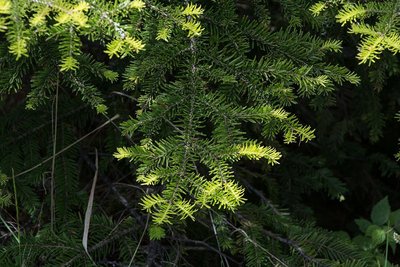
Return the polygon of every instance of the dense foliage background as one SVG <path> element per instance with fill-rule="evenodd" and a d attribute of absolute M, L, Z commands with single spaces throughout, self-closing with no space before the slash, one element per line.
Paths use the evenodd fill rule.
<path fill-rule="evenodd" d="M 0 0 L 0 266 L 397 266 L 400 262 L 398 251 L 400 227 L 400 156 L 398 143 L 400 124 L 399 58 L 400 46 L 400 0 L 375 1 L 221 0 L 200 1 L 84 0 Z"/>

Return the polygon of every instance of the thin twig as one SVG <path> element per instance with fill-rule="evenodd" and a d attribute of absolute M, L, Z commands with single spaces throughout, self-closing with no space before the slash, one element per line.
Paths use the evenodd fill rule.
<path fill-rule="evenodd" d="M 52 126 L 53 134 L 53 147 L 52 162 L 51 171 L 50 192 L 50 197 L 51 201 L 50 205 L 51 223 L 51 231 L 53 232 L 54 228 L 55 216 L 55 198 L 54 194 L 55 186 L 55 179 L 54 177 L 55 173 L 56 151 L 57 136 L 58 120 L 58 106 L 59 84 L 59 79 L 57 76 L 56 92 L 54 101 L 53 106 L 54 106 L 54 110 L 52 110 L 52 120 L 53 128 Z"/>
<path fill-rule="evenodd" d="M 13 184 L 14 198 L 15 204 L 16 218 L 17 228 L 18 240 L 18 244 L 20 244 L 21 236 L 20 224 L 19 215 L 19 207 L 18 203 L 17 190 L 15 180 L 14 169 L 12 169 L 12 178 Z"/>
<path fill-rule="evenodd" d="M 294 241 L 290 239 L 281 237 L 281 236 L 265 229 L 262 229 L 262 232 L 272 238 L 291 247 L 300 254 L 301 257 L 310 262 L 318 264 L 318 265 L 324 267 L 328 267 L 325 265 L 320 265 L 321 263 L 316 259 L 311 256 L 307 255 L 305 251 Z M 227 221 L 227 223 L 231 225 L 236 230 L 243 233 L 248 237 L 247 233 L 243 230 L 236 227 L 234 225 Z M 249 221 L 239 212 L 235 213 L 241 221 Z M 258 247 L 262 248 L 259 244 Z"/>
<path fill-rule="evenodd" d="M 124 230 L 114 235 L 110 238 L 108 239 L 106 238 L 99 242 L 95 245 L 89 248 L 88 251 L 90 253 L 112 242 L 115 240 L 120 238 L 137 229 L 132 227 Z M 69 266 L 75 261 L 81 257 L 82 257 L 82 255 L 86 254 L 86 252 L 82 252 L 80 253 L 79 253 L 67 262 L 61 265 L 61 267 L 64 267 Z"/>
<path fill-rule="evenodd" d="M 221 251 L 220 243 L 219 240 L 215 224 L 214 225 L 214 221 L 211 211 L 209 211 L 210 220 L 212 225 L 214 235 L 217 242 L 217 246 L 219 251 Z M 224 260 L 226 263 L 228 267 L 229 265 L 229 264 L 225 257 L 224 258 L 220 252 L 221 266 L 225 265 L 224 264 Z"/>
<path fill-rule="evenodd" d="M 172 240 L 188 243 L 192 243 L 193 244 L 202 246 L 210 250 L 215 252 L 220 255 L 228 259 L 232 262 L 238 265 L 240 265 L 240 263 L 224 253 L 218 249 L 212 246 L 206 242 L 199 240 L 186 239 L 178 238 L 169 238 Z M 183 248 L 186 250 L 192 250 L 195 249 L 187 246 L 186 246 Z"/>
<path fill-rule="evenodd" d="M 129 263 L 128 267 L 131 267 L 133 263 L 135 257 L 142 242 L 145 234 L 147 230 L 150 217 L 150 215 L 147 215 L 146 223 L 144 229 L 137 245 L 133 255 Z"/>
<path fill-rule="evenodd" d="M 26 131 L 22 134 L 16 137 L 15 137 L 8 141 L 1 144 L 0 143 L 0 147 L 4 147 L 10 144 L 14 143 L 19 140 L 26 138 L 28 136 L 30 136 L 37 131 L 45 127 L 49 124 L 53 122 L 52 121 L 48 121 L 34 128 L 32 128 L 28 131 Z M 59 120 L 65 118 L 78 112 L 87 107 L 87 105 L 83 105 L 79 107 L 66 113 L 58 117 Z"/>
<path fill-rule="evenodd" d="M 241 179 L 241 181 L 249 190 L 253 192 L 261 199 L 262 203 L 270 207 L 273 213 L 280 216 L 285 215 L 277 209 L 274 204 L 272 204 L 271 200 L 270 200 L 259 190 L 254 187 L 245 179 Z"/>
<path fill-rule="evenodd" d="M 67 146 L 61 150 L 54 154 L 55 157 L 61 154 L 72 147 L 88 137 L 89 136 L 101 129 L 113 121 L 120 117 L 118 113 L 117 115 L 116 115 L 98 127 L 80 138 L 71 144 Z M 35 169 L 39 167 L 53 159 L 53 156 L 48 158 L 34 166 L 26 170 L 21 172 L 14 176 L 15 178 L 23 175 L 30 172 Z"/>

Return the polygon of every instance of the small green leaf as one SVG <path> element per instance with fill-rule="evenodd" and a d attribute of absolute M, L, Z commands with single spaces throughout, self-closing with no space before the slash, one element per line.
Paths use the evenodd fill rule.
<path fill-rule="evenodd" d="M 380 266 L 391 267 L 393 266 L 385 257 L 383 253 L 381 254 L 377 254 L 376 257 L 376 261 L 377 265 L 375 266 Z"/>
<path fill-rule="evenodd" d="M 391 211 L 389 218 L 390 225 L 394 225 L 396 227 L 400 226 L 400 209 L 397 210 L 392 212 Z"/>
<path fill-rule="evenodd" d="M 351 238 L 349 234 L 345 231 L 338 231 L 334 233 L 336 237 L 337 236 L 339 238 L 343 240 L 350 241 L 351 241 Z"/>
<path fill-rule="evenodd" d="M 355 222 L 359 228 L 361 232 L 366 233 L 367 229 L 371 224 L 371 222 L 365 219 L 361 218 L 360 219 L 356 219 Z"/>
<path fill-rule="evenodd" d="M 366 236 L 372 237 L 372 233 L 377 230 L 380 229 L 382 229 L 377 225 L 373 224 L 371 225 L 367 228 L 367 229 L 365 233 Z"/>
<path fill-rule="evenodd" d="M 387 196 L 386 197 L 379 201 L 373 208 L 371 214 L 371 219 L 374 224 L 381 225 L 385 224 L 388 221 L 390 213 L 391 208 L 390 207 Z"/>
<path fill-rule="evenodd" d="M 359 235 L 353 238 L 353 243 L 360 247 L 361 248 L 365 251 L 369 250 L 373 248 L 372 245 L 371 239 L 365 236 Z"/>
<path fill-rule="evenodd" d="M 386 239 L 386 233 L 384 229 L 375 229 L 371 234 L 372 241 L 375 246 L 383 243 Z"/>

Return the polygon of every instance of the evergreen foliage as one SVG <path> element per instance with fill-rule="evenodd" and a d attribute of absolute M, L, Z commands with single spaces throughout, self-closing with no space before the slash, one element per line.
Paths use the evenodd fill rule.
<path fill-rule="evenodd" d="M 378 59 L 380 55 L 384 50 L 388 50 L 395 54 L 400 51 L 400 41 L 398 33 L 400 20 L 398 14 L 400 6 L 398 1 L 391 1 L 377 2 L 373 1 L 362 3 L 342 1 L 335 1 L 319 2 L 313 5 L 310 9 L 315 15 L 319 15 L 320 13 L 331 5 L 337 4 L 341 4 L 340 8 L 336 16 L 337 21 L 343 26 L 348 23 L 350 24 L 349 33 L 360 35 L 362 38 L 358 47 L 358 52 L 357 57 L 360 61 L 360 63 L 371 63 Z M 373 24 L 367 22 L 372 17 L 376 17 Z"/>
<path fill-rule="evenodd" d="M 399 203 L 395 185 L 400 177 L 399 152 L 393 157 L 398 136 L 394 130 L 400 96 L 393 80 L 400 74 L 396 54 L 400 51 L 398 1 L 303 1 L 287 0 L 217 1 L 89 0 L 0 0 L 0 231 L 1 235 L 0 266 L 396 266 L 400 259 L 395 256 L 398 240 L 400 211 L 382 196 L 389 195 L 392 203 Z M 95 195 L 90 223 L 84 218 L 90 192 Z M 90 230 L 87 249 L 82 246 L 83 227 Z M 93 173 L 98 176 L 97 186 L 91 191 Z M 361 36 L 361 40 L 353 39 L 353 34 Z M 340 29 L 349 26 L 347 33 Z"/>

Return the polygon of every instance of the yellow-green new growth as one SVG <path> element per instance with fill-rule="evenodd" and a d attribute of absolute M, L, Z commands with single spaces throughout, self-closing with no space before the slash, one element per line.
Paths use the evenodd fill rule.
<path fill-rule="evenodd" d="M 319 2 L 315 3 L 315 4 L 311 6 L 309 10 L 313 13 L 314 17 L 315 16 L 321 15 L 319 14 L 324 11 L 328 6 L 326 2 Z"/>
<path fill-rule="evenodd" d="M 204 11 L 203 10 L 200 6 L 198 6 L 195 4 L 190 3 L 184 8 L 182 8 L 182 10 L 181 14 L 184 16 L 189 16 L 195 18 L 196 18 L 203 14 Z"/>
<path fill-rule="evenodd" d="M 204 30 L 201 25 L 196 19 L 201 15 L 203 14 L 203 9 L 195 4 L 189 3 L 185 8 L 181 8 L 180 15 L 183 18 L 180 20 L 183 20 L 181 24 L 182 29 L 188 31 L 188 37 L 193 37 L 200 36 L 203 30 Z"/>
<path fill-rule="evenodd" d="M 193 37 L 200 36 L 203 30 L 204 30 L 199 22 L 191 20 L 188 20 L 182 24 L 182 29 L 188 31 L 188 37 Z"/>
<path fill-rule="evenodd" d="M 0 14 L 8 14 L 10 13 L 11 5 L 11 1 L 5 0 L 0 0 Z"/>
<path fill-rule="evenodd" d="M 88 11 L 90 7 L 90 6 L 87 2 L 83 1 L 82 1 L 75 5 L 71 5 L 71 7 L 67 9 L 63 8 L 60 8 L 58 14 L 55 19 L 57 22 L 56 26 L 57 25 L 66 24 L 71 23 L 79 27 L 88 27 L 88 18 L 85 14 L 84 12 Z"/>
<path fill-rule="evenodd" d="M 127 37 L 124 39 L 116 39 L 111 42 L 107 45 L 107 50 L 105 51 L 109 56 L 111 58 L 114 56 L 121 58 L 123 58 L 129 55 L 132 55 L 133 51 L 134 53 L 138 53 L 143 50 L 144 50 L 145 44 L 142 43 L 142 41 L 132 37 Z"/>
<path fill-rule="evenodd" d="M 366 15 L 367 11 L 363 5 L 359 4 L 347 4 L 343 6 L 343 7 L 339 12 L 336 17 L 339 23 L 343 26 L 347 23 L 350 22 L 354 22 L 358 19 L 362 18 Z"/>
<path fill-rule="evenodd" d="M 130 8 L 137 9 L 138 11 L 142 11 L 145 7 L 146 6 L 145 2 L 144 2 L 140 0 L 135 0 L 130 3 Z"/>
<path fill-rule="evenodd" d="M 130 160 L 131 161 L 133 160 L 134 156 L 132 152 L 131 152 L 129 148 L 123 147 L 118 147 L 117 150 L 113 155 L 116 159 L 120 160 L 125 158 Z"/>
<path fill-rule="evenodd" d="M 161 178 L 159 175 L 155 174 L 150 174 L 146 175 L 139 175 L 136 179 L 137 181 L 143 185 L 154 185 L 159 183 Z"/>
<path fill-rule="evenodd" d="M 171 29 L 169 28 L 164 28 L 160 29 L 157 33 L 156 41 L 157 40 L 163 40 L 167 42 L 168 42 L 169 39 L 171 34 Z"/>
<path fill-rule="evenodd" d="M 327 2 L 319 2 L 313 5 L 310 10 L 314 15 L 318 15 L 324 10 L 328 8 L 329 4 L 334 5 L 341 5 L 341 6 L 336 16 L 337 21 L 342 25 L 350 24 L 349 33 L 354 34 L 359 34 L 362 38 L 358 47 L 359 52 L 357 54 L 360 64 L 370 64 L 379 59 L 384 50 L 388 50 L 394 54 L 398 53 L 400 50 L 400 39 L 398 31 L 400 24 L 399 14 L 400 2 L 398 1 L 373 2 L 359 3 L 358 4 L 332 0 Z M 364 20 L 372 16 L 376 17 L 374 24 L 368 23 Z"/>
<path fill-rule="evenodd" d="M 46 22 L 46 18 L 49 14 L 51 10 L 49 7 L 45 7 L 40 9 L 36 12 L 36 13 L 32 18 L 30 21 L 30 26 L 35 27 L 37 27 L 36 28 L 45 24 Z"/>
<path fill-rule="evenodd" d="M 253 160 L 258 160 L 262 158 L 266 158 L 267 159 L 269 164 L 274 165 L 280 163 L 277 161 L 281 158 L 281 154 L 273 148 L 271 147 L 265 147 L 261 145 L 254 141 L 249 141 L 242 144 L 235 146 L 238 151 L 238 155 L 241 157 L 246 157 Z"/>

